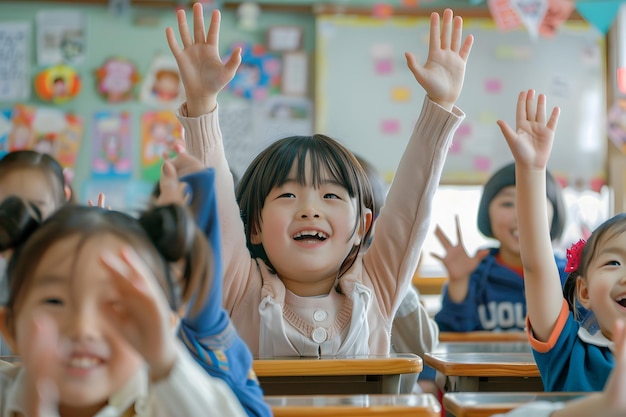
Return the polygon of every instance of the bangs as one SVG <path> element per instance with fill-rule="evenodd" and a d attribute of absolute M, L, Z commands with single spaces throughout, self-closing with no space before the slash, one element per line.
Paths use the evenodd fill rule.
<path fill-rule="evenodd" d="M 269 176 L 272 180 L 269 189 L 282 185 L 291 179 L 296 181 L 301 185 L 310 185 L 317 189 L 330 179 L 345 187 L 352 198 L 358 195 L 358 182 L 355 170 L 349 171 L 345 168 L 355 164 L 346 157 L 348 151 L 342 148 L 335 142 L 328 141 L 323 135 L 316 135 L 311 137 L 293 137 L 282 142 L 277 149 L 275 164 Z M 290 173 L 295 164 L 296 170 L 296 178 L 289 178 Z M 310 169 L 307 173 L 305 161 L 310 157 Z"/>

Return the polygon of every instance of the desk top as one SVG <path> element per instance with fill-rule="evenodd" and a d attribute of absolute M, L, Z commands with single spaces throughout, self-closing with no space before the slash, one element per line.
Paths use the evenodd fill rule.
<path fill-rule="evenodd" d="M 528 338 L 525 332 L 521 331 L 498 332 L 492 331 L 474 331 L 470 332 L 439 332 L 439 342 L 507 342 L 512 341 L 527 342 Z"/>
<path fill-rule="evenodd" d="M 426 364 L 447 376 L 468 376 L 472 377 L 491 376 L 505 376 L 538 377 L 540 376 L 539 372 L 531 352 L 433 352 L 424 354 L 424 361 Z"/>
<path fill-rule="evenodd" d="M 440 417 L 441 409 L 440 404 L 432 394 L 367 394 L 365 395 L 319 395 L 265 396 L 266 402 L 271 406 L 274 417 L 307 416 L 323 417 L 338 416 L 359 416 L 430 417 Z"/>
<path fill-rule="evenodd" d="M 499 413 L 505 413 L 528 402 L 541 400 L 542 401 L 558 402 L 567 401 L 578 398 L 586 394 L 584 393 L 572 393 L 568 392 L 558 393 L 534 392 L 500 393 L 494 393 L 483 392 L 479 393 L 446 393 L 443 398 L 443 404 L 445 409 L 453 414 L 457 417 L 487 417 Z"/>
<path fill-rule="evenodd" d="M 449 342 L 439 343 L 433 352 L 440 353 L 532 353 L 530 345 L 527 341 L 486 342 L 475 342 L 468 341 L 464 342 Z"/>
<path fill-rule="evenodd" d="M 258 377 L 291 376 L 326 376 L 349 375 L 392 375 L 418 373 L 422 371 L 423 365 L 422 359 L 414 354 L 395 354 L 387 356 L 353 356 L 331 357 L 286 357 L 255 359 L 252 367 Z"/>

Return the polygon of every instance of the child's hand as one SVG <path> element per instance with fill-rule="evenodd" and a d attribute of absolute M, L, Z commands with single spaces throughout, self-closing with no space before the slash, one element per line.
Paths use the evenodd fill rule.
<path fill-rule="evenodd" d="M 29 331 L 24 333 L 20 346 L 25 348 L 21 350 L 23 365 L 26 372 L 24 393 L 26 397 L 24 402 L 28 407 L 25 414 L 30 417 L 58 417 L 59 392 L 56 383 L 61 362 L 61 358 L 58 329 L 53 320 L 44 314 L 35 317 L 31 322 Z"/>
<path fill-rule="evenodd" d="M 459 219 L 458 215 L 455 216 L 456 226 L 457 244 L 453 245 L 438 224 L 435 230 L 436 236 L 446 252 L 444 258 L 432 252 L 432 256 L 442 262 L 446 268 L 450 281 L 454 281 L 468 279 L 471 274 L 476 268 L 483 258 L 489 254 L 489 250 L 480 250 L 472 257 L 470 257 L 463 246 L 463 242 Z"/>
<path fill-rule="evenodd" d="M 150 368 L 151 380 L 157 381 L 167 376 L 172 368 L 176 359 L 175 337 L 172 328 L 172 313 L 163 291 L 159 286 L 155 277 L 144 262 L 132 248 L 124 246 L 117 255 L 108 251 L 101 253 L 101 262 L 111 273 L 113 284 L 120 294 L 119 302 L 114 305 L 104 305 L 105 315 L 126 339 L 144 358 Z"/>
<path fill-rule="evenodd" d="M 170 160 L 177 173 L 179 178 L 183 177 L 190 174 L 202 171 L 206 169 L 202 162 L 194 156 L 188 153 L 182 140 L 178 140 L 174 146 L 177 155 L 173 158 L 163 157 Z"/>
<path fill-rule="evenodd" d="M 178 204 L 185 207 L 188 204 L 190 196 L 187 192 L 187 184 L 183 182 L 179 181 L 176 169 L 171 161 L 165 160 L 163 163 L 161 176 L 159 180 L 159 188 L 160 192 L 158 197 L 156 200 L 156 205 L 159 206 L 171 204 Z"/>
<path fill-rule="evenodd" d="M 440 32 L 439 13 L 432 13 L 430 19 L 430 36 L 428 57 L 424 66 L 419 65 L 414 55 L 408 52 L 405 53 L 407 64 L 416 79 L 425 90 L 428 97 L 446 109 L 451 110 L 460 95 L 463 86 L 466 64 L 473 42 L 473 36 L 469 35 L 461 45 L 463 20 L 460 16 L 453 17 L 453 10 L 445 9 L 443 16 L 443 27 Z"/>
<path fill-rule="evenodd" d="M 196 3 L 193 7 L 194 33 L 192 37 L 187 24 L 185 10 L 177 10 L 178 27 L 183 47 L 180 46 L 175 37 L 173 29 L 169 26 L 166 30 L 166 35 L 169 46 L 176 60 L 185 89 L 187 101 L 188 117 L 196 117 L 213 111 L 216 106 L 217 95 L 233 78 L 241 61 L 241 50 L 236 48 L 225 64 L 221 60 L 219 53 L 220 12 L 216 9 L 212 13 L 208 36 L 205 31 L 202 3 Z"/>
<path fill-rule="evenodd" d="M 497 122 L 513 154 L 517 165 L 533 169 L 545 169 L 551 150 L 560 112 L 558 107 L 554 108 L 548 121 L 546 123 L 546 98 L 545 94 L 540 94 L 535 103 L 534 98 L 535 94 L 534 90 L 520 92 L 517 103 L 516 118 L 516 132 L 504 121 L 499 119 Z"/>
<path fill-rule="evenodd" d="M 455 218 L 456 226 L 457 244 L 453 245 L 438 224 L 435 230 L 435 234 L 441 244 L 446 252 L 444 258 L 432 252 L 430 255 L 442 262 L 446 269 L 448 274 L 448 293 L 452 300 L 456 302 L 461 302 L 466 299 L 470 276 L 485 256 L 489 255 L 489 250 L 479 250 L 472 258 L 468 255 L 463 245 L 463 241 L 458 214 Z"/>
<path fill-rule="evenodd" d="M 107 208 L 108 210 L 112 210 L 111 209 L 110 205 L 105 207 L 105 196 L 103 193 L 99 193 L 98 196 L 97 203 L 95 203 L 91 200 L 89 198 L 88 202 L 88 206 L 92 207 L 96 206 L 100 208 Z"/>

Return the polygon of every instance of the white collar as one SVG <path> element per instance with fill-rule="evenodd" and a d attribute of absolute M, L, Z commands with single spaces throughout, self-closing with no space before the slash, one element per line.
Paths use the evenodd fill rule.
<path fill-rule="evenodd" d="M 577 334 L 580 339 L 586 343 L 600 347 L 607 347 L 612 350 L 614 343 L 603 335 L 601 331 L 598 329 L 592 334 L 584 327 L 580 326 Z"/>

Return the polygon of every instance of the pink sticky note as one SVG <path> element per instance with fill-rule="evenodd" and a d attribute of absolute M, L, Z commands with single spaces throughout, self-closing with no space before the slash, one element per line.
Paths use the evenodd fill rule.
<path fill-rule="evenodd" d="M 618 89 L 620 93 L 625 94 L 626 94 L 626 68 L 622 67 L 617 69 L 617 77 Z"/>
<path fill-rule="evenodd" d="M 375 66 L 375 72 L 380 75 L 384 74 L 388 74 L 392 72 L 393 70 L 393 65 L 392 60 L 387 58 L 388 59 L 380 59 L 376 60 L 374 64 Z"/>
<path fill-rule="evenodd" d="M 500 93 L 502 90 L 502 79 L 492 78 L 490 79 L 486 79 L 484 83 L 484 88 L 487 93 Z"/>
<path fill-rule="evenodd" d="M 491 160 L 489 157 L 479 156 L 475 156 L 473 162 L 473 166 L 476 171 L 483 172 L 490 172 L 491 170 Z"/>
<path fill-rule="evenodd" d="M 383 119 L 380 126 L 382 132 L 386 134 L 395 134 L 399 132 L 400 130 L 400 123 L 398 119 Z"/>
<path fill-rule="evenodd" d="M 454 139 L 463 139 L 471 135 L 472 131 L 471 125 L 468 123 L 462 123 L 457 129 L 454 135 Z"/>

